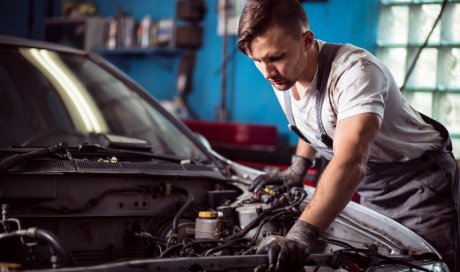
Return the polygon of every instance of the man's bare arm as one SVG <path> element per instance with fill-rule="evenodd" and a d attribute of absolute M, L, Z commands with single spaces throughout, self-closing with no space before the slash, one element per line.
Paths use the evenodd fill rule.
<path fill-rule="evenodd" d="M 302 157 L 310 159 L 312 162 L 314 159 L 316 151 L 315 150 L 312 146 L 301 139 L 299 139 L 298 142 L 295 154 Z"/>
<path fill-rule="evenodd" d="M 312 199 L 303 212 L 300 219 L 309 223 L 317 227 L 321 230 L 325 229 L 343 209 L 351 199 L 357 188 L 364 174 L 371 144 L 379 131 L 381 123 L 381 117 L 376 114 L 370 113 L 364 113 L 344 119 L 338 122 L 335 133 L 333 146 L 334 156 L 324 170 Z"/>

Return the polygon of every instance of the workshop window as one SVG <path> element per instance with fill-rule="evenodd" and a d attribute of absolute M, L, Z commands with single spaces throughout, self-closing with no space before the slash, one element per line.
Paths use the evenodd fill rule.
<path fill-rule="evenodd" d="M 377 41 L 377 55 L 392 72 L 406 99 L 415 109 L 443 123 L 449 131 L 453 141 L 455 157 L 460 159 L 460 0 L 449 0 L 445 6 L 442 16 L 433 30 L 433 26 L 442 10 L 443 0 L 381 0 L 379 27 Z M 408 77 L 408 73 L 417 55 L 419 55 L 416 63 Z M 425 47 L 420 51 L 431 30 L 431 35 Z"/>

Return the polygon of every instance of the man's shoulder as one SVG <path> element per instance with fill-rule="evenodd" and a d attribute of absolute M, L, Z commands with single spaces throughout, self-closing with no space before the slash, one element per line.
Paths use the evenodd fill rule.
<path fill-rule="evenodd" d="M 353 71 L 360 71 L 366 74 L 377 70 L 380 74 L 384 69 L 384 64 L 368 51 L 362 48 L 356 46 L 352 44 L 343 44 L 336 56 L 332 64 L 331 71 L 331 76 L 335 76 L 340 77 L 345 73 Z"/>
<path fill-rule="evenodd" d="M 341 63 L 352 63 L 361 60 L 365 60 L 373 62 L 375 62 L 378 60 L 371 53 L 363 48 L 358 47 L 352 44 L 343 44 L 341 48 L 338 52 L 335 61 Z"/>
<path fill-rule="evenodd" d="M 350 68 L 354 65 L 361 62 L 374 63 L 378 66 L 382 65 L 375 56 L 365 49 L 354 45 L 349 43 L 343 43 L 338 51 L 334 60 L 332 64 L 332 71 L 338 73 L 343 72 Z M 327 42 L 321 40 L 317 40 L 320 51 Z"/>
<path fill-rule="evenodd" d="M 360 55 L 360 54 L 373 56 L 372 55 L 372 54 L 365 49 L 357 46 L 350 43 L 333 43 L 320 40 L 316 39 L 320 51 L 321 50 L 325 44 L 336 44 L 341 45 L 341 47 L 338 52 L 337 55 L 338 57 L 345 54 L 350 55 Z"/>

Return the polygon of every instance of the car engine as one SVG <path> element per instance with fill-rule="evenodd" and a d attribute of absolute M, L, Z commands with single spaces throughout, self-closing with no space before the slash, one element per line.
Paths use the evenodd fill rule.
<path fill-rule="evenodd" d="M 255 194 L 246 194 L 246 198 L 236 201 L 243 191 L 230 182 L 212 178 L 174 177 L 172 181 L 163 176 L 141 177 L 123 177 L 119 175 L 74 175 L 32 175 L 15 174 L 2 177 L 0 241 L 0 251 L 1 261 L 9 266 L 24 269 L 89 265 L 140 258 L 158 258 L 255 254 L 258 242 L 265 233 L 284 235 L 299 215 L 300 205 L 306 196 L 306 192 L 299 188 L 292 189 L 268 187 Z M 33 161 L 19 167 L 38 167 L 31 164 L 48 164 L 52 161 Z M 83 162 L 89 167 L 97 165 L 93 162 Z"/>
<path fill-rule="evenodd" d="M 123 266 L 116 269 L 109 269 L 108 265 L 123 262 L 130 267 L 141 260 L 157 262 L 140 265 L 147 271 L 252 271 L 266 263 L 267 257 L 259 254 L 258 247 L 260 241 L 274 235 L 285 235 L 300 214 L 310 197 L 305 188 L 278 186 L 268 186 L 255 193 L 248 192 L 246 188 L 248 183 L 235 175 L 228 178 L 204 166 L 183 162 L 182 164 L 77 160 L 43 160 L 29 160 L 10 169 L 7 175 L 2 175 L 0 181 L 1 218 L 0 223 L 0 266 L 3 271 L 50 269 L 68 268 L 72 267 L 88 269 L 93 266 L 106 271 L 126 271 L 127 267 Z M 411 263 L 420 250 L 410 245 L 401 245 L 400 241 L 375 228 L 378 224 L 366 224 L 356 218 L 356 209 L 333 222 L 315 245 L 309 258 L 312 266 L 327 266 L 332 272 L 344 266 L 347 271 L 351 266 L 365 269 L 375 264 L 396 263 L 406 267 L 414 267 Z M 432 255 L 422 255 L 421 260 L 435 261 Z"/>

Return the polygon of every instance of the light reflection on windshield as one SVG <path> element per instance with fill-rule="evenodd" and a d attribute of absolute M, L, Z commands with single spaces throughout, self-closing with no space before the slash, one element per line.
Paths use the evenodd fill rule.
<path fill-rule="evenodd" d="M 57 53 L 42 49 L 37 49 L 33 48 L 29 49 L 22 48 L 18 51 L 32 64 L 49 80 L 62 99 L 70 115 L 76 130 L 85 133 L 106 133 L 108 129 L 103 117 L 97 106 L 85 87 L 79 80 L 60 59 Z"/>
<path fill-rule="evenodd" d="M 152 146 L 153 152 L 157 154 L 170 154 L 202 161 L 208 159 L 180 130 L 141 96 L 112 74 L 84 56 L 66 53 L 60 53 L 49 50 L 29 48 L 0 48 L 0 55 L 0 122 L 1 126 L 0 147 L 6 147 L 16 145 L 52 145 L 66 140 L 70 145 L 77 145 L 83 142 L 97 143 L 99 133 L 108 133 L 147 140 Z"/>

